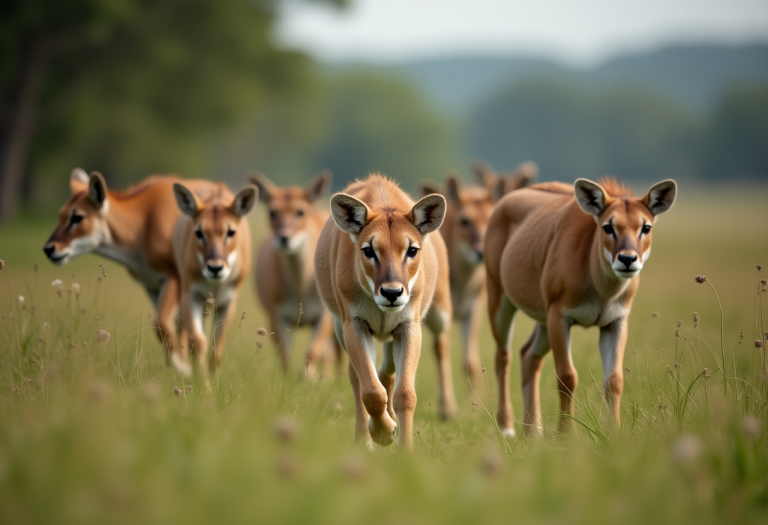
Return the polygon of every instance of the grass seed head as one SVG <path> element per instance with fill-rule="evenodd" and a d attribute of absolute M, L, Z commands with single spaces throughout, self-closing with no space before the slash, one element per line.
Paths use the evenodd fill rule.
<path fill-rule="evenodd" d="M 259 327 L 256 332 L 258 336 L 264 337 L 267 333 L 266 329 L 263 327 Z"/>
<path fill-rule="evenodd" d="M 701 456 L 703 447 L 701 443 L 697 437 L 689 435 L 685 435 L 677 439 L 672 448 L 672 457 L 677 463 L 686 464 L 694 462 Z"/>
<path fill-rule="evenodd" d="M 215 302 L 215 300 L 212 294 L 213 293 L 209 293 L 209 297 L 207 298 L 205 302 L 206 306 L 210 307 L 214 306 Z"/>
<path fill-rule="evenodd" d="M 696 312 L 694 312 L 693 315 L 694 328 L 697 328 L 700 320 L 699 314 Z"/>
<path fill-rule="evenodd" d="M 750 438 L 757 438 L 760 434 L 760 422 L 755 416 L 751 415 L 746 415 L 743 419 L 741 423 L 741 429 L 744 435 Z"/>
<path fill-rule="evenodd" d="M 707 280 L 706 276 L 700 274 L 695 276 L 695 282 L 699 284 L 703 284 L 703 283 L 707 282 Z"/>
<path fill-rule="evenodd" d="M 763 267 L 761 264 L 758 264 L 756 267 L 758 272 L 762 271 Z"/>
<path fill-rule="evenodd" d="M 108 331 L 101 329 L 96 332 L 96 337 L 99 342 L 103 344 L 105 344 L 109 342 L 111 338 L 111 334 Z"/>
<path fill-rule="evenodd" d="M 759 339 L 754 340 L 754 344 L 755 348 L 759 349 L 763 347 L 763 341 Z"/>
<path fill-rule="evenodd" d="M 182 395 L 183 392 L 182 389 L 177 386 L 174 386 L 173 390 L 173 394 L 178 397 Z"/>

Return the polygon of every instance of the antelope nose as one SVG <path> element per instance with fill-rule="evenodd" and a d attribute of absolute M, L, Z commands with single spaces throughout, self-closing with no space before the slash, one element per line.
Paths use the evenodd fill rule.
<path fill-rule="evenodd" d="M 44 246 L 43 250 L 47 257 L 51 257 L 55 251 L 55 246 L 52 244 L 48 244 Z"/>
<path fill-rule="evenodd" d="M 278 236 L 278 238 L 280 246 L 284 248 L 288 246 L 289 238 L 288 236 L 282 235 L 280 236 Z"/>
<path fill-rule="evenodd" d="M 380 294 L 388 300 L 393 304 L 402 294 L 404 290 L 403 287 L 397 289 L 385 288 L 381 287 Z"/>
<path fill-rule="evenodd" d="M 222 271 L 224 267 L 223 264 L 207 264 L 207 267 L 209 271 L 214 275 L 212 276 L 218 276 L 218 274 Z"/>
<path fill-rule="evenodd" d="M 637 255 L 630 255 L 632 256 L 626 255 L 621 254 L 617 257 L 620 262 L 624 264 L 626 268 L 630 268 L 631 265 L 638 259 Z"/>

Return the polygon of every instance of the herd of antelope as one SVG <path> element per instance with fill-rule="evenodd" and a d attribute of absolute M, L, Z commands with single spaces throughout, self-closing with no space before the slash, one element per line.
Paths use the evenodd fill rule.
<path fill-rule="evenodd" d="M 287 371 L 290 357 L 285 337 L 287 327 L 308 325 L 314 330 L 307 354 L 307 374 L 312 374 L 322 358 L 340 363 L 343 349 L 349 357 L 348 371 L 355 401 L 355 438 L 369 446 L 391 444 L 399 427 L 399 448 L 412 449 L 412 428 L 416 399 L 415 377 L 422 346 L 422 325 L 432 333 L 440 387 L 440 416 L 448 420 L 457 410 L 451 370 L 450 333 L 454 319 L 461 325 L 465 373 L 472 382 L 478 375 L 478 332 L 486 300 L 496 351 L 498 394 L 497 425 L 506 437 L 516 436 L 509 391 L 510 346 L 515 315 L 520 309 L 536 322 L 533 332 L 520 349 L 525 431 L 534 435 L 542 432 L 539 386 L 543 358 L 553 350 L 561 408 L 560 431 L 569 429 L 578 377 L 571 357 L 570 326 L 599 327 L 605 401 L 618 424 L 623 383 L 623 358 L 629 312 L 639 283 L 638 276 L 650 254 L 652 230 L 656 217 L 672 207 L 678 187 L 673 180 L 661 181 L 639 199 L 613 180 L 533 184 L 538 171 L 534 163 L 524 163 L 512 174 L 496 173 L 484 163 L 473 167 L 480 185 L 463 187 L 457 175 L 448 175 L 442 185 L 423 181 L 417 202 L 389 178 L 376 174 L 354 182 L 330 198 L 330 212 L 321 204 L 331 185 L 331 172 L 321 171 L 304 186 L 279 187 L 259 172 L 248 173 L 248 185 L 235 194 L 223 183 L 156 175 L 122 192 L 110 190 L 101 174 L 75 169 L 70 176 L 71 196 L 59 212 L 59 223 L 43 249 L 47 257 L 57 265 L 90 251 L 122 264 L 146 290 L 156 310 L 154 326 L 170 366 L 186 376 L 196 372 L 205 382 L 221 363 L 237 297 L 251 267 L 251 235 L 247 215 L 258 201 L 266 208 L 273 233 L 260 245 L 253 272 L 258 296 L 269 315 L 283 370 Z M 213 306 L 216 318 L 212 344 L 204 332 L 204 315 Z M 382 343 L 383 359 L 377 371 L 376 340 Z"/>

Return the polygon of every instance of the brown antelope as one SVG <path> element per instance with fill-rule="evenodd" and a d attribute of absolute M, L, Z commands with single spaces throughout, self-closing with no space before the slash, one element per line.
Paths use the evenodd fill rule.
<path fill-rule="evenodd" d="M 495 203 L 508 192 L 529 185 L 537 174 L 536 165 L 530 162 L 522 164 L 511 174 L 497 174 L 486 164 L 477 162 L 473 169 L 482 186 L 463 186 L 458 176 L 452 173 L 447 176 L 443 188 L 430 181 L 422 181 L 421 186 L 423 194 L 440 193 L 445 196 L 448 204 L 445 219 L 440 231 L 445 241 L 448 253 L 450 273 L 450 288 L 454 319 L 459 321 L 461 327 L 465 370 L 474 385 L 480 368 L 478 352 L 478 334 L 484 308 L 478 307 L 485 301 L 486 285 L 485 269 L 483 265 L 484 240 L 488 223 Z"/>
<path fill-rule="evenodd" d="M 332 221 L 327 222 L 319 240 L 315 260 L 317 280 L 321 298 L 331 312 L 337 337 L 349 355 L 349 374 L 355 400 L 355 436 L 370 446 L 372 441 L 389 446 L 399 423 L 399 448 L 412 449 L 412 422 L 416 404 L 415 375 L 421 349 L 423 320 L 435 335 L 435 350 L 444 366 L 446 377 L 450 377 L 449 334 L 452 314 L 450 300 L 446 249 L 441 235 L 429 235 L 439 228 L 445 215 L 446 203 L 442 195 L 428 195 L 416 203 L 392 181 L 376 173 L 361 181 L 356 181 L 331 198 Z M 454 410 L 445 403 L 454 398 L 450 382 L 441 381 L 443 411 Z M 377 374 L 375 367 L 376 353 L 374 338 L 383 342 L 383 361 Z"/>
<path fill-rule="evenodd" d="M 88 176 L 82 169 L 76 168 L 70 175 L 71 196 L 59 211 L 59 223 L 43 249 L 46 255 L 54 264 L 61 265 L 78 256 L 92 252 L 115 261 L 126 267 L 131 275 L 144 287 L 156 310 L 155 327 L 166 351 L 166 359 L 182 372 L 188 372 L 181 347 L 175 338 L 176 330 L 174 321 L 178 308 L 179 280 L 171 248 L 171 239 L 174 225 L 180 213 L 175 203 L 172 188 L 173 184 L 183 179 L 173 176 L 153 176 L 122 192 L 108 190 L 104 178 L 97 171 Z M 184 180 L 193 191 L 204 194 L 213 190 L 215 184 L 204 180 Z"/>
<path fill-rule="evenodd" d="M 259 199 L 266 205 L 273 234 L 262 242 L 258 254 L 255 269 L 255 277 L 258 296 L 270 316 L 271 330 L 277 339 L 281 363 L 285 371 L 288 367 L 289 361 L 288 346 L 284 340 L 287 327 L 308 326 L 313 327 L 313 336 L 307 354 L 307 374 L 311 378 L 324 351 L 340 350 L 334 334 L 332 317 L 320 300 L 315 280 L 314 255 L 320 234 L 330 214 L 315 205 L 330 187 L 332 176 L 330 171 L 326 170 L 319 173 L 303 187 L 293 186 L 278 188 L 265 176 L 256 172 L 250 173 L 249 180 L 259 188 Z M 299 315 L 300 303 L 303 313 Z"/>
<path fill-rule="evenodd" d="M 258 188 L 248 185 L 235 195 L 221 182 L 207 198 L 202 199 L 182 183 L 176 183 L 173 187 L 178 207 L 183 213 L 177 221 L 173 231 L 172 244 L 173 254 L 180 280 L 180 307 L 182 324 L 188 333 L 197 371 L 205 377 L 205 362 L 208 346 L 203 327 L 206 302 L 212 297 L 216 313 L 214 327 L 215 351 L 210 355 L 209 368 L 212 372 L 222 362 L 226 333 L 235 313 L 235 306 L 239 290 L 247 276 L 250 267 L 251 247 L 250 227 L 245 216 L 252 208 L 258 197 Z"/>
<path fill-rule="evenodd" d="M 572 361 L 569 332 L 573 325 L 600 327 L 599 349 L 603 365 L 604 398 L 615 421 L 619 423 L 623 376 L 622 364 L 631 304 L 639 283 L 639 273 L 650 254 L 653 225 L 657 216 L 669 210 L 676 198 L 677 186 L 672 179 L 655 184 L 642 198 L 634 198 L 624 186 L 618 186 L 614 179 L 603 179 L 602 185 L 579 178 L 573 186 L 562 183 L 544 183 L 510 193 L 497 206 L 491 218 L 486 239 L 489 314 L 496 343 L 496 370 L 499 387 L 498 426 L 506 436 L 514 436 L 513 414 L 509 394 L 508 374 L 511 360 L 508 350 L 516 311 L 521 310 L 537 322 L 533 332 L 521 349 L 521 361 L 526 431 L 542 432 L 539 386 L 543 358 L 552 348 L 560 398 L 560 430 L 568 430 L 573 414 L 573 395 L 577 386 L 578 376 Z"/>

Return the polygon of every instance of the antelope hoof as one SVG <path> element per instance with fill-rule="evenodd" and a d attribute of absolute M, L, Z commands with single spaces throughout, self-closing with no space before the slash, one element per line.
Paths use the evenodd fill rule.
<path fill-rule="evenodd" d="M 394 435 L 397 429 L 397 425 L 386 411 L 379 420 L 375 420 L 372 418 L 368 421 L 369 430 L 372 440 L 380 446 L 390 446 L 394 441 Z"/>
<path fill-rule="evenodd" d="M 192 377 L 192 368 L 189 363 L 184 362 L 180 356 L 176 354 L 171 354 L 170 360 L 172 365 L 175 370 L 179 372 L 182 376 L 187 377 Z"/>
<path fill-rule="evenodd" d="M 514 439 L 516 436 L 516 432 L 514 428 L 503 428 L 505 429 L 501 429 L 502 436 L 506 438 L 507 439 Z"/>

